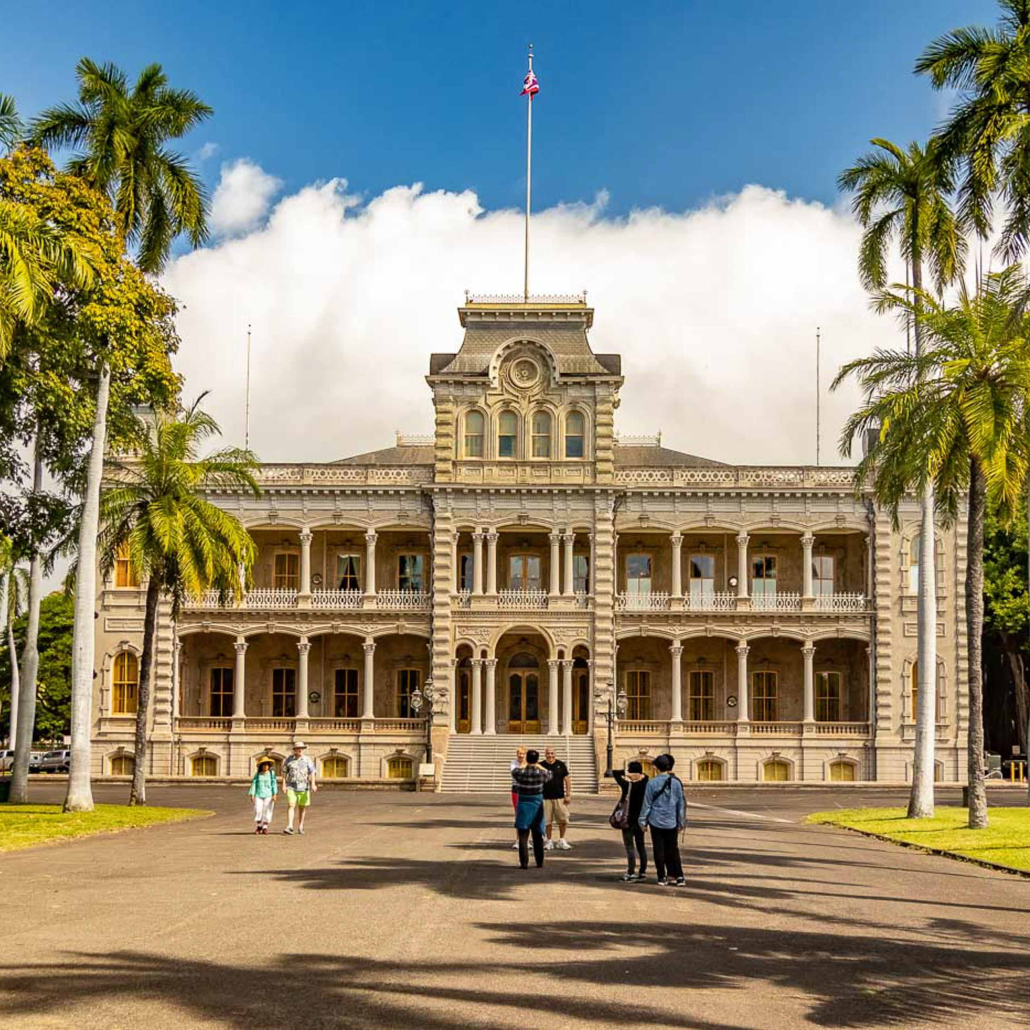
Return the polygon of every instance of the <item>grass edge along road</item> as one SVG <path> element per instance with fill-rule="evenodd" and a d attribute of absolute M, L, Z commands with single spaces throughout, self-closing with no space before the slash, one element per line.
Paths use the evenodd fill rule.
<path fill-rule="evenodd" d="M 90 813 L 63 813 L 60 805 L 44 804 L 13 805 L 3 802 L 0 806 L 0 854 L 61 841 L 211 816 L 213 812 L 205 810 L 100 804 Z"/>
<path fill-rule="evenodd" d="M 808 823 L 841 827 L 881 839 L 914 847 L 934 853 L 969 859 L 1030 874 L 1030 808 L 990 808 L 990 826 L 983 830 L 969 830 L 968 825 L 968 808 L 939 808 L 932 819 L 907 819 L 905 808 L 860 808 L 814 813 L 805 818 Z"/>

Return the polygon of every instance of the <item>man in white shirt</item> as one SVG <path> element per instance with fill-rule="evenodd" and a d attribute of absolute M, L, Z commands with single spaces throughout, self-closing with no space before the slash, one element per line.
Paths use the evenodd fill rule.
<path fill-rule="evenodd" d="M 293 748 L 293 754 L 284 761 L 282 768 L 288 806 L 288 823 L 283 832 L 290 835 L 294 833 L 294 816 L 299 807 L 298 833 L 304 835 L 305 814 L 310 804 L 311 795 L 317 791 L 315 763 L 304 754 L 307 745 L 302 741 L 296 741 Z"/>

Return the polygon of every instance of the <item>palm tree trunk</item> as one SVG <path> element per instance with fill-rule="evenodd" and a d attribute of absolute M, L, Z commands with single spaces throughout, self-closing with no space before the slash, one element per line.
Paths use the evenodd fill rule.
<path fill-rule="evenodd" d="M 148 582 L 143 635 L 142 655 L 140 660 L 134 747 L 135 761 L 129 806 L 146 804 L 145 785 L 145 768 L 149 714 L 151 668 L 160 590 L 156 574 L 152 574 Z"/>
<path fill-rule="evenodd" d="M 931 818 L 934 814 L 934 781 L 935 759 L 937 656 L 936 651 L 937 614 L 936 591 L 934 502 L 933 485 L 928 483 L 923 490 L 921 500 L 921 526 L 917 607 L 917 703 L 912 785 L 908 810 L 908 818 Z M 922 288 L 921 265 L 918 255 L 914 255 L 912 263 L 913 288 L 918 292 Z M 916 355 L 922 354 L 922 326 L 917 312 L 913 327 Z"/>
<path fill-rule="evenodd" d="M 106 420 L 110 389 L 110 367 L 105 361 L 100 370 L 92 442 L 78 543 L 78 568 L 74 604 L 71 703 L 71 744 L 70 769 L 64 811 L 92 811 L 94 807 L 90 781 L 93 680 L 95 652 L 95 621 L 97 556 L 96 545 L 99 526 L 99 504 L 105 452 Z"/>
<path fill-rule="evenodd" d="M 15 755 L 9 799 L 11 803 L 24 804 L 28 803 L 28 774 L 34 731 L 36 703 L 36 685 L 39 661 L 37 642 L 39 627 L 42 581 L 42 562 L 38 546 L 31 555 L 28 597 L 28 619 L 21 663 L 22 682 L 20 691 L 18 714 L 18 744 Z M 34 459 L 33 492 L 38 494 L 42 487 L 42 462 L 40 454 L 40 445 L 37 436 Z"/>
<path fill-rule="evenodd" d="M 969 828 L 982 829 L 987 827 L 988 820 L 984 759 L 982 641 L 984 604 L 983 599 L 983 552 L 987 486 L 982 464 L 978 458 L 974 457 L 970 460 L 966 593 L 969 705 L 968 759 Z"/>
<path fill-rule="evenodd" d="M 1028 714 L 1026 729 L 1026 743 L 1025 756 L 1027 760 L 1026 768 L 1028 785 L 1028 803 L 1030 803 L 1030 714 Z M 1030 472 L 1028 472 L 1027 481 L 1027 512 L 1028 534 L 1028 589 L 1030 589 Z"/>
<path fill-rule="evenodd" d="M 9 605 L 7 621 L 7 638 L 11 668 L 11 680 L 9 749 L 15 750 L 18 736 L 17 730 L 20 690 L 20 672 L 13 623 L 13 599 L 9 593 Z M 13 578 L 9 582 L 9 590 L 15 589 Z"/>

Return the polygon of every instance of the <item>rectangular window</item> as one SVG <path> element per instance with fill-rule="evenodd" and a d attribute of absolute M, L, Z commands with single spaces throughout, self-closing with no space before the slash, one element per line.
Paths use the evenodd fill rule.
<path fill-rule="evenodd" d="M 233 713 L 233 695 L 234 669 L 230 667 L 218 667 L 210 669 L 210 716 L 215 717 L 230 717 Z"/>
<path fill-rule="evenodd" d="M 294 718 L 296 714 L 296 670 L 292 668 L 277 668 L 273 670 L 272 689 L 272 716 L 278 718 Z"/>
<path fill-rule="evenodd" d="M 626 718 L 630 720 L 648 720 L 652 718 L 651 692 L 651 673 L 646 670 L 627 670 L 626 674 L 625 687 L 627 698 Z"/>
<path fill-rule="evenodd" d="M 123 543 L 118 549 L 114 570 L 114 584 L 116 588 L 137 588 L 139 584 L 135 569 L 129 556 L 129 547 L 127 543 Z"/>
<path fill-rule="evenodd" d="M 589 575 L 589 557 L 586 555 L 575 555 L 573 564 L 574 570 L 574 593 L 588 594 L 590 590 Z"/>
<path fill-rule="evenodd" d="M 841 722 L 842 696 L 841 674 L 837 672 L 817 672 L 815 678 L 815 686 L 816 720 L 820 722 Z"/>
<path fill-rule="evenodd" d="M 835 582 L 834 569 L 835 562 L 833 556 L 817 555 L 812 558 L 813 595 L 817 597 L 833 595 Z"/>
<path fill-rule="evenodd" d="M 358 669 L 335 669 L 335 676 L 333 706 L 333 718 L 357 718 L 359 714 L 358 701 Z"/>
<path fill-rule="evenodd" d="M 714 594 L 715 578 L 715 563 L 714 556 L 708 555 L 692 555 L 690 559 L 689 572 L 689 591 L 692 598 L 708 597 Z"/>
<path fill-rule="evenodd" d="M 342 591 L 361 591 L 362 587 L 360 575 L 361 571 L 361 557 L 357 554 L 343 553 L 337 555 L 337 590 Z"/>
<path fill-rule="evenodd" d="M 299 581 L 299 554 L 295 552 L 279 552 L 274 555 L 273 586 L 278 589 L 297 590 Z"/>
<path fill-rule="evenodd" d="M 415 718 L 417 714 L 410 704 L 412 692 L 421 686 L 421 672 L 416 669 L 400 669 L 397 673 L 397 718 Z"/>
<path fill-rule="evenodd" d="M 628 594 L 647 594 L 651 593 L 652 573 L 652 566 L 651 557 L 646 554 L 629 554 L 626 558 L 626 575 L 627 579 L 626 588 Z"/>
<path fill-rule="evenodd" d="M 424 580 L 424 556 L 419 554 L 403 554 L 398 556 L 398 588 L 403 591 L 413 591 L 418 592 L 425 589 Z"/>
<path fill-rule="evenodd" d="M 752 674 L 752 719 L 759 722 L 777 722 L 778 673 L 771 671 L 759 671 Z"/>
<path fill-rule="evenodd" d="M 694 721 L 713 721 L 715 717 L 714 673 L 709 670 L 692 670 L 689 675 L 689 720 Z"/>
<path fill-rule="evenodd" d="M 551 417 L 547 412 L 537 411 L 532 417 L 532 457 L 537 458 L 549 458 L 551 454 Z"/>
<path fill-rule="evenodd" d="M 509 556 L 509 589 L 514 590 L 533 591 L 541 589 L 541 556 L 530 554 L 515 554 Z"/>
<path fill-rule="evenodd" d="M 502 458 L 514 458 L 516 454 L 518 423 L 517 416 L 512 412 L 508 411 L 500 413 L 498 425 L 498 456 Z"/>
<path fill-rule="evenodd" d="M 469 553 L 464 553 L 459 556 L 459 591 L 466 591 L 471 592 L 473 588 L 474 576 L 474 564 L 473 555 Z"/>
<path fill-rule="evenodd" d="M 771 555 L 759 555 L 752 558 L 752 597 L 774 597 L 776 593 L 776 557 Z"/>

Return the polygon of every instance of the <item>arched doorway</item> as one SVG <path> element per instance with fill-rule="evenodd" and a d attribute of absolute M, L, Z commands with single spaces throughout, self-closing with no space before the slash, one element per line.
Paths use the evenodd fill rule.
<path fill-rule="evenodd" d="M 541 732 L 540 703 L 540 662 L 537 656 L 529 651 L 518 651 L 510 657 L 507 663 L 508 703 L 508 732 L 515 734 L 537 734 Z"/>
<path fill-rule="evenodd" d="M 588 733 L 591 708 L 590 701 L 590 673 L 587 659 L 582 652 L 586 649 L 578 648 L 574 658 L 572 673 L 572 732 L 577 735 L 584 735 Z"/>
<path fill-rule="evenodd" d="M 472 725 L 471 707 L 472 703 L 472 681 L 471 650 L 466 647 L 458 648 L 458 663 L 455 676 L 455 701 L 456 705 L 455 720 L 455 729 L 457 733 L 466 734 L 471 733 Z"/>

